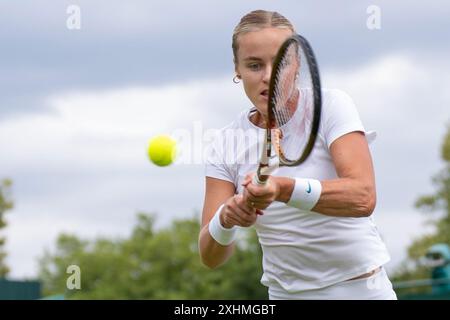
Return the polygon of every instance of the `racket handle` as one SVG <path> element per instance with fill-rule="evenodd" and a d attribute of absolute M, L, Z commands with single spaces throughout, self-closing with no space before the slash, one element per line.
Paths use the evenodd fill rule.
<path fill-rule="evenodd" d="M 257 175 L 259 174 L 255 174 L 253 177 L 252 183 L 255 185 L 261 185 L 261 186 L 266 184 L 267 183 L 267 179 L 265 180 L 261 180 L 259 176 Z"/>
<path fill-rule="evenodd" d="M 279 158 L 277 157 L 271 157 L 273 158 L 269 158 L 268 165 L 263 167 L 259 167 L 257 174 L 255 174 L 253 178 L 252 183 L 256 185 L 265 185 L 267 181 L 269 175 L 271 175 L 279 166 Z"/>

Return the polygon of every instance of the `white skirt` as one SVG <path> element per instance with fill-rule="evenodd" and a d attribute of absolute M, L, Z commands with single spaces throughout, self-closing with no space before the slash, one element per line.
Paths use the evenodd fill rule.
<path fill-rule="evenodd" d="M 272 300 L 397 300 L 397 296 L 393 289 L 392 284 L 387 275 L 385 270 L 382 266 L 380 270 L 369 277 L 345 281 L 323 288 L 303 291 L 290 293 L 276 288 L 269 288 L 269 299 Z"/>

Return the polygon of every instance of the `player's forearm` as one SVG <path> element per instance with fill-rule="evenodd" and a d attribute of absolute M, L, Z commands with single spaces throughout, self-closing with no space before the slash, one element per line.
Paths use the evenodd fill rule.
<path fill-rule="evenodd" d="M 223 246 L 213 239 L 210 234 L 208 228 L 208 224 L 202 227 L 199 238 L 199 247 L 201 259 L 204 265 L 210 268 L 214 268 L 218 267 L 226 262 L 230 258 L 232 254 L 234 249 L 234 245 L 233 243 L 227 246 Z"/>
<path fill-rule="evenodd" d="M 356 179 L 342 178 L 331 180 L 321 181 L 322 189 L 321 195 L 317 204 L 313 209 L 313 211 L 327 215 L 342 217 L 366 217 L 371 215 L 376 205 L 376 193 L 374 184 L 368 181 L 363 181 Z"/>
<path fill-rule="evenodd" d="M 363 217 L 370 216 L 375 207 L 376 201 L 376 197 L 375 186 L 369 181 L 361 181 L 357 179 L 343 178 L 338 179 L 321 181 L 322 190 L 317 204 L 313 207 L 312 211 L 331 216 L 346 217 Z M 280 188 L 279 194 L 276 200 L 286 203 L 290 200 L 295 184 L 295 180 L 290 178 L 282 177 L 275 177 Z"/>

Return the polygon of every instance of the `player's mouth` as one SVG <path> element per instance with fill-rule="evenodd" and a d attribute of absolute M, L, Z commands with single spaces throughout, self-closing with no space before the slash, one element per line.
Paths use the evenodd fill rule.
<path fill-rule="evenodd" d="M 268 100 L 268 92 L 270 92 L 266 89 L 267 90 L 264 90 L 260 92 L 260 95 L 264 100 Z"/>

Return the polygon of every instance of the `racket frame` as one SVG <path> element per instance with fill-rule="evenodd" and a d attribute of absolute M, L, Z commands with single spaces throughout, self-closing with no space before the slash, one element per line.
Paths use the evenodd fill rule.
<path fill-rule="evenodd" d="M 256 175 L 254 176 L 253 183 L 263 185 L 266 183 L 271 173 L 277 168 L 281 166 L 297 166 L 305 162 L 313 150 L 319 129 L 320 123 L 322 104 L 320 77 L 318 67 L 314 53 L 309 43 L 305 38 L 298 34 L 294 34 L 285 41 L 280 48 L 274 61 L 269 86 L 268 109 L 268 116 L 266 123 L 265 137 L 261 156 Z M 311 78 L 314 102 L 313 109 L 313 116 L 310 135 L 301 156 L 297 160 L 288 159 L 278 150 L 272 156 L 272 148 L 278 149 L 279 145 L 273 147 L 272 138 L 272 133 L 273 129 L 271 124 L 275 122 L 274 112 L 276 103 L 274 94 L 277 83 L 277 78 L 278 70 L 285 54 L 292 42 L 296 42 L 299 47 L 305 54 L 306 60 L 309 66 L 309 70 Z"/>

